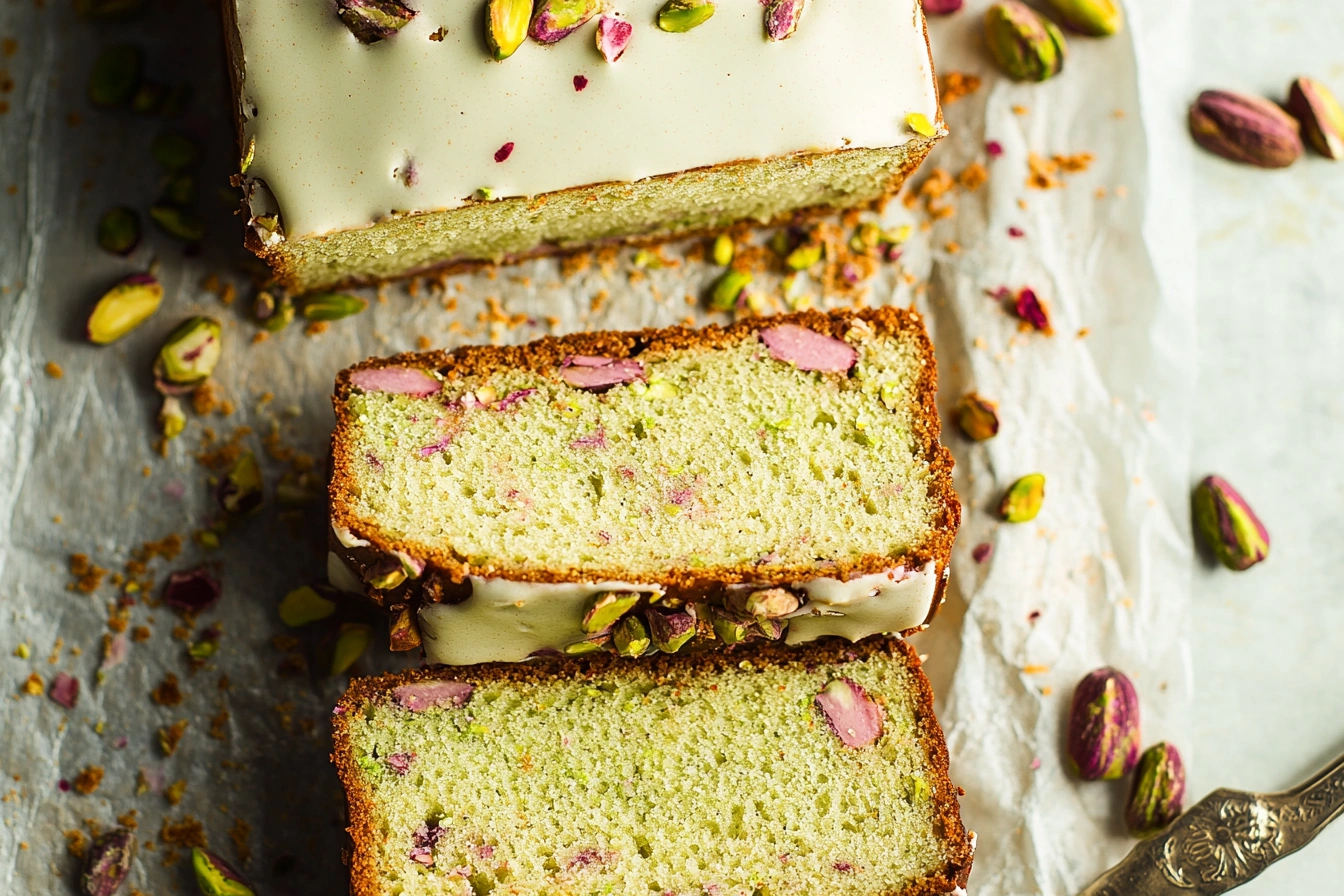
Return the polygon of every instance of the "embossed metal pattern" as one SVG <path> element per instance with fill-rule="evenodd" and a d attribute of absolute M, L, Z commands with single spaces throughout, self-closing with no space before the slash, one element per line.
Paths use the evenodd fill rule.
<path fill-rule="evenodd" d="M 1082 892 L 1081 896 L 1178 896 L 1184 894 L 1215 896 L 1248 882 L 1274 862 L 1305 846 L 1327 825 L 1344 812 L 1344 756 L 1340 757 L 1322 772 L 1293 790 L 1266 795 L 1219 788 L 1195 805 L 1156 836 L 1137 845 L 1125 859 Z"/>

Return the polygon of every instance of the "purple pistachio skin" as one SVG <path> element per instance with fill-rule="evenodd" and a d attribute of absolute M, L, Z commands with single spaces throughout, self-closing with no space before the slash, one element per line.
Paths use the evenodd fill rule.
<path fill-rule="evenodd" d="M 80 882 L 81 896 L 114 896 L 121 887 L 129 872 L 136 837 L 129 829 L 119 828 L 97 837 L 89 850 Z"/>
<path fill-rule="evenodd" d="M 370 44 L 392 37 L 415 17 L 416 11 L 395 0 L 338 0 L 337 13 L 340 19 L 361 43 Z"/>
<path fill-rule="evenodd" d="M 1183 810 L 1185 791 L 1185 770 L 1180 753 L 1174 745 L 1164 742 L 1151 747 L 1143 753 L 1139 761 L 1125 812 L 1126 825 L 1134 836 L 1144 838 L 1154 835 L 1179 816 Z"/>
<path fill-rule="evenodd" d="M 778 41 L 787 39 L 793 35 L 797 29 L 804 10 L 805 0 L 770 0 L 765 9 L 765 27 L 768 38 L 773 41 Z"/>
<path fill-rule="evenodd" d="M 1269 169 L 1289 167 L 1303 155 L 1304 149 L 1297 121 L 1277 105 L 1262 98 L 1217 90 L 1202 92 L 1189 110 L 1189 128 L 1194 141 L 1206 150 L 1231 161 Z"/>
<path fill-rule="evenodd" d="M 1287 109 L 1301 124 L 1303 134 L 1314 149 L 1327 158 L 1334 160 L 1344 159 L 1344 109 L 1326 85 L 1311 77 L 1299 77 L 1290 87 Z"/>
<path fill-rule="evenodd" d="M 964 0 L 924 0 L 923 5 L 924 12 L 928 15 L 948 15 L 960 11 L 964 4 Z"/>
<path fill-rule="evenodd" d="M 1243 571 L 1267 558 L 1270 547 L 1270 535 L 1251 507 L 1229 482 L 1218 476 L 1208 476 L 1195 489 L 1193 501 L 1193 514 L 1197 531 L 1220 562 L 1230 570 Z"/>
<path fill-rule="evenodd" d="M 1121 778 L 1133 769 L 1139 757 L 1140 729 L 1139 703 L 1135 688 L 1129 678 L 1117 670 L 1108 667 L 1096 670 L 1084 677 L 1075 690 L 1067 728 L 1066 749 L 1069 764 L 1082 780 L 1112 780 Z"/>
<path fill-rule="evenodd" d="M 542 44 L 553 44 L 568 36 L 602 10 L 601 0 L 541 0 L 534 12 L 529 29 L 529 37 Z"/>

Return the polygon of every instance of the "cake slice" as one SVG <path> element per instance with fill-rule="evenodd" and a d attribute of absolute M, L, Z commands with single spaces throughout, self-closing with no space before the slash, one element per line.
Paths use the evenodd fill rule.
<path fill-rule="evenodd" d="M 657 24 L 665 0 L 624 0 L 563 34 L 534 21 L 533 34 L 502 61 L 491 58 L 485 1 L 424 3 L 387 0 L 224 0 L 223 9 L 238 121 L 248 247 L 269 263 L 282 287 L 298 292 L 390 278 L 471 261 L 498 262 L 619 239 L 652 241 L 747 221 L 791 219 L 796 211 L 861 207 L 891 196 L 944 132 L 919 0 L 771 3 L 803 10 L 790 33 L 762 3 L 717 3 L 712 16 L 687 32 L 668 32 Z M 536 9 L 596 10 L 599 2 L 545 0 Z M 494 0 L 492 9 L 518 4 Z"/>
<path fill-rule="evenodd" d="M 760 638 L 797 643 L 832 634 L 855 640 L 877 632 L 908 632 L 926 625 L 938 605 L 960 508 L 951 486 L 951 456 L 940 446 L 933 350 L 918 315 L 892 308 L 749 319 L 732 326 L 577 334 L 516 347 L 473 347 L 369 361 L 338 375 L 330 489 L 332 582 L 368 594 L 393 614 L 393 648 L 423 647 L 430 662 L 454 664 L 519 660 L 550 651 L 675 652 L 690 642 L 729 644 Z"/>
<path fill-rule="evenodd" d="M 932 693 L 913 650 L 900 639 L 873 638 L 852 646 L 835 641 L 792 650 L 769 645 L 734 656 L 712 652 L 630 663 L 602 655 L 542 664 L 494 665 L 355 680 L 336 708 L 334 756 L 349 801 L 351 896 L 508 896 L 603 893 L 612 896 L 809 896 L 921 896 L 958 892 L 969 875 L 974 844 L 962 825 L 942 734 L 932 712 Z"/>

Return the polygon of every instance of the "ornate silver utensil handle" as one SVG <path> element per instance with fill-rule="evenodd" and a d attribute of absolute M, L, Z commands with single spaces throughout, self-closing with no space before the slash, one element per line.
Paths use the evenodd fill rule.
<path fill-rule="evenodd" d="M 1324 827 L 1344 813 L 1344 756 L 1340 756 L 1326 769 L 1300 786 L 1280 793 L 1261 794 L 1225 789 L 1215 790 L 1155 836 L 1138 844 L 1122 862 L 1108 871 L 1083 892 L 1080 896 L 1216 896 L 1252 880 L 1271 864 L 1307 845 Z"/>

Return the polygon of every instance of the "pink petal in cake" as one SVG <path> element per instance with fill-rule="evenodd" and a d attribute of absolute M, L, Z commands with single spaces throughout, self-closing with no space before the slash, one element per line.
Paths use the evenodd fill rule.
<path fill-rule="evenodd" d="M 642 364 L 637 361 L 625 359 L 619 360 L 598 356 L 573 355 L 565 358 L 561 366 L 561 376 L 567 383 L 579 389 L 597 390 L 632 382 L 643 377 L 645 372 Z"/>
<path fill-rule="evenodd" d="M 350 376 L 350 384 L 366 392 L 382 392 L 407 395 L 420 398 L 436 394 L 441 390 L 441 383 L 427 372 L 419 369 L 403 367 L 385 367 L 383 368 L 368 368 L 354 371 Z"/>
<path fill-rule="evenodd" d="M 869 746 L 882 735 L 883 715 L 881 708 L 869 697 L 863 688 L 851 680 L 843 678 L 831 681 L 815 698 L 815 702 L 824 715 L 832 730 L 846 746 L 857 748 Z"/>
<path fill-rule="evenodd" d="M 474 688 L 469 683 L 447 680 L 417 682 L 400 686 L 393 691 L 393 697 L 400 706 L 412 712 L 417 712 L 440 707 L 460 707 L 466 704 L 472 695 Z"/>
<path fill-rule="evenodd" d="M 67 709 L 75 708 L 80 692 L 80 683 L 78 679 L 65 672 L 58 672 L 49 690 L 48 695 L 50 699 Z"/>
<path fill-rule="evenodd" d="M 761 341 L 766 345 L 772 358 L 778 361 L 794 364 L 800 370 L 844 373 L 851 369 L 858 359 L 858 352 L 843 341 L 794 324 L 784 324 L 760 331 Z"/>

